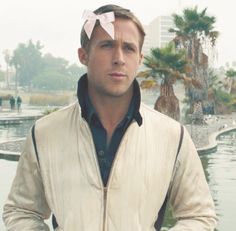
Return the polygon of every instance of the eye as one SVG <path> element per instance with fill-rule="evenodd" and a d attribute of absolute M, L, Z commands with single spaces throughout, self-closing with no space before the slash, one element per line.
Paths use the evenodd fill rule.
<path fill-rule="evenodd" d="M 106 42 L 101 44 L 101 48 L 112 48 L 113 46 L 114 45 L 110 42 Z"/>
<path fill-rule="evenodd" d="M 126 44 L 125 46 L 124 44 L 124 49 L 128 51 L 129 52 L 135 52 L 136 50 L 132 45 Z"/>

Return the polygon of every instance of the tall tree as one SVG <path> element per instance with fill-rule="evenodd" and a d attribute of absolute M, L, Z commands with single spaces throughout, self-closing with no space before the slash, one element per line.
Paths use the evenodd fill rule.
<path fill-rule="evenodd" d="M 74 63 L 75 64 L 71 64 L 67 69 L 67 73 L 70 80 L 71 85 L 71 89 L 75 89 L 77 85 L 78 84 L 76 84 L 78 80 L 82 75 L 83 74 L 86 72 L 86 68 L 83 66 L 78 66 L 78 65 Z"/>
<path fill-rule="evenodd" d="M 161 79 L 160 91 L 160 95 L 156 101 L 154 108 L 159 111 L 175 119 L 175 120 L 179 120 L 180 116 L 179 101 L 174 92 L 173 85 L 177 80 L 181 80 L 186 83 L 193 84 L 191 80 L 184 75 L 188 69 L 188 65 L 185 54 L 185 50 L 176 50 L 174 45 L 171 43 L 166 46 L 167 47 L 162 48 L 158 48 L 152 49 L 150 55 L 144 57 L 144 64 L 147 69 L 142 71 L 137 75 L 140 77 L 152 77 L 155 79 Z"/>
<path fill-rule="evenodd" d="M 196 104 L 205 100 L 207 100 L 208 82 L 208 56 L 204 52 L 204 45 L 208 43 L 210 47 L 214 47 L 219 33 L 214 30 L 214 25 L 216 21 L 216 18 L 212 16 L 208 16 L 206 12 L 208 8 L 206 8 L 199 12 L 197 6 L 194 8 L 189 8 L 183 9 L 183 15 L 173 14 L 173 18 L 175 26 L 175 28 L 172 28 L 168 31 L 173 32 L 177 35 L 174 40 L 177 48 L 184 48 L 186 51 L 186 55 L 188 59 L 191 64 L 192 71 L 187 75 L 196 80 L 200 83 L 202 87 L 197 89 L 191 86 L 186 89 L 187 97 L 188 95 L 192 108 L 192 113 L 194 109 Z"/>
<path fill-rule="evenodd" d="M 42 55 L 41 51 L 42 47 L 39 41 L 34 44 L 31 39 L 27 44 L 21 43 L 18 46 L 14 51 L 10 63 L 15 68 L 16 72 L 16 77 L 15 75 L 16 81 L 16 86 L 18 82 L 23 86 L 28 86 L 30 89 L 32 82 L 33 78 L 38 74 L 39 74 L 42 68 Z"/>
<path fill-rule="evenodd" d="M 51 54 L 47 53 L 49 54 L 45 54 L 42 58 L 42 65 L 40 73 L 34 76 L 33 81 L 33 87 L 38 89 L 51 90 L 58 90 L 67 89 L 67 83 L 68 85 L 66 70 L 68 65 L 68 61 L 64 59 L 59 57 L 55 57 Z"/>
<path fill-rule="evenodd" d="M 9 88 L 9 73 L 10 59 L 11 58 L 10 55 L 10 51 L 7 49 L 6 48 L 3 52 L 4 56 L 4 59 L 6 63 L 6 80 L 7 88 Z"/>
<path fill-rule="evenodd" d="M 69 62 L 63 58 L 57 57 L 55 57 L 51 54 L 45 54 L 42 59 L 42 69 L 40 73 L 34 77 L 33 82 L 33 87 L 37 89 L 43 89 L 48 91 L 51 90 L 68 90 L 75 89 L 77 80 L 79 79 L 80 75 L 84 72 L 82 68 L 75 64 L 69 65 Z"/>

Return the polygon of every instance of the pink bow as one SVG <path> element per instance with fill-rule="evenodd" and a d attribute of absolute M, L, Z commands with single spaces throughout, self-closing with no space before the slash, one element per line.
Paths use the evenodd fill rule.
<path fill-rule="evenodd" d="M 83 14 L 83 19 L 87 20 L 85 24 L 84 25 L 84 29 L 89 39 L 90 39 L 91 35 L 95 25 L 97 18 L 100 22 L 100 24 L 106 32 L 110 35 L 113 40 L 114 38 L 114 25 L 111 23 L 115 21 L 115 17 L 114 12 L 109 12 L 98 15 L 97 15 L 90 11 L 86 10 L 85 10 Z"/>

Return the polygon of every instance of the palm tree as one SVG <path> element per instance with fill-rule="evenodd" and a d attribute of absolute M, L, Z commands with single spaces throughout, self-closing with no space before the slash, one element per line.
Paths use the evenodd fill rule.
<path fill-rule="evenodd" d="M 174 92 L 173 88 L 173 84 L 178 80 L 184 80 L 184 82 L 192 84 L 193 82 L 191 79 L 186 77 L 184 73 L 185 73 L 188 67 L 188 63 L 187 63 L 184 50 L 176 50 L 174 44 L 170 42 L 166 47 L 162 48 L 157 48 L 151 49 L 151 54 L 144 57 L 144 65 L 147 69 L 143 71 L 139 72 L 138 77 L 144 77 L 146 78 L 151 77 L 155 79 L 161 79 L 160 91 L 160 95 L 156 101 L 154 108 L 159 111 L 175 119 L 175 120 L 179 120 L 180 116 L 179 101 Z"/>
<path fill-rule="evenodd" d="M 194 8 L 189 8 L 183 9 L 183 15 L 173 14 L 173 20 L 176 28 L 172 28 L 168 31 L 173 32 L 177 35 L 174 40 L 177 48 L 183 48 L 186 50 L 186 54 L 187 58 L 191 64 L 192 71 L 187 75 L 196 80 L 200 83 L 202 87 L 197 89 L 191 86 L 186 89 L 186 93 L 189 98 L 193 113 L 194 104 L 198 102 L 202 102 L 207 99 L 208 81 L 207 79 L 208 75 L 208 56 L 204 52 L 204 46 L 206 45 L 212 48 L 215 46 L 216 40 L 219 34 L 217 31 L 214 31 L 214 24 L 216 21 L 216 17 L 211 17 L 206 14 L 207 8 L 199 12 L 197 6 Z"/>
<path fill-rule="evenodd" d="M 236 92 L 236 85 L 235 81 L 236 77 L 236 71 L 232 68 L 231 68 L 227 70 L 226 73 L 226 80 L 228 84 L 227 83 L 228 87 L 228 93 L 231 94 L 235 94 Z"/>

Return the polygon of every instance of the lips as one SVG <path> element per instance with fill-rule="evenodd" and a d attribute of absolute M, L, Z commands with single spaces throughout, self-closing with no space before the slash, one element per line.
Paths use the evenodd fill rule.
<path fill-rule="evenodd" d="M 121 78 L 126 77 L 126 74 L 123 72 L 118 71 L 114 71 L 108 74 L 111 75 L 109 76 L 116 78 Z"/>

